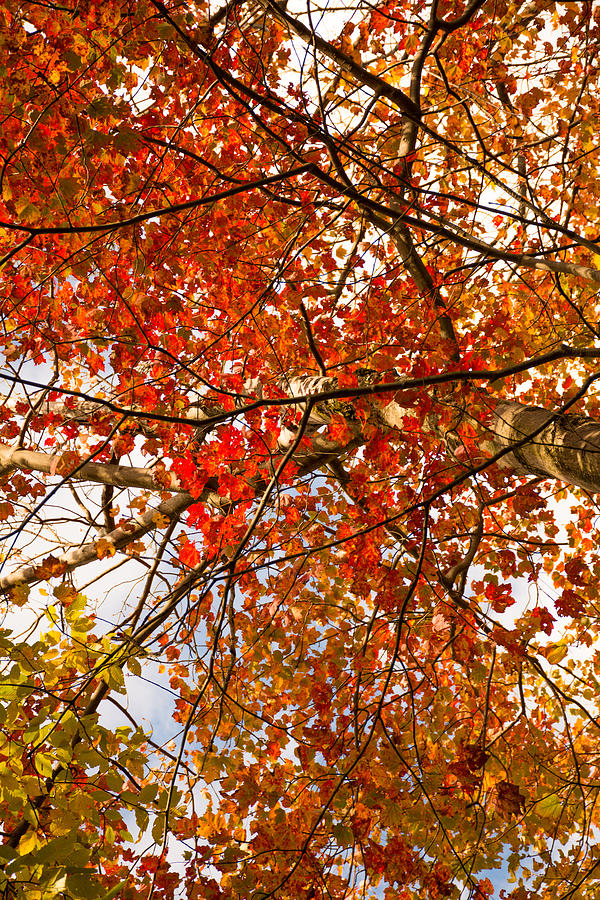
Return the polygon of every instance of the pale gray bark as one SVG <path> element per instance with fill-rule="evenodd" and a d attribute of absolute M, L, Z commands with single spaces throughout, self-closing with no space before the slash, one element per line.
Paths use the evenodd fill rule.
<path fill-rule="evenodd" d="M 600 491 L 600 423 L 582 416 L 557 414 L 539 407 L 526 406 L 512 401 L 503 401 L 496 407 L 493 444 L 489 449 L 492 453 L 507 449 L 540 430 L 533 438 L 502 458 L 500 464 L 518 474 L 531 474 L 555 478 L 594 492 Z M 170 482 L 155 479 L 152 469 L 89 462 L 70 477 L 119 487 L 184 492 L 184 488 L 173 473 L 164 473 Z M 346 400 L 323 401 L 316 404 L 311 412 L 307 433 L 311 435 L 311 451 L 296 453 L 298 460 L 314 460 L 318 456 L 336 458 L 360 445 L 360 423 L 348 420 L 355 436 L 345 447 L 316 432 L 330 420 L 332 412 L 341 412 L 344 416 L 352 402 L 350 398 Z M 60 456 L 0 444 L 0 469 L 17 468 L 55 474 Z M 313 396 L 338 388 L 337 378 L 317 375 L 298 375 L 282 379 L 279 385 L 291 398 Z M 381 407 L 373 396 L 373 415 L 381 426 L 402 431 L 406 410 L 395 400 Z M 79 401 L 69 409 L 59 401 L 45 404 L 48 411 L 85 422 L 100 408 L 95 403 Z M 284 453 L 294 438 L 294 430 L 282 429 L 279 440 L 279 450 Z M 207 490 L 200 499 L 220 508 L 227 500 Z M 262 385 L 256 381 L 248 383 L 247 390 L 260 399 L 263 395 Z M 193 415 L 198 417 L 199 427 L 206 416 L 200 409 L 193 409 Z"/>
<path fill-rule="evenodd" d="M 506 401 L 500 403 L 495 409 L 494 444 L 496 451 L 507 449 L 530 435 L 535 435 L 532 439 L 502 458 L 500 465 L 511 468 L 517 474 L 534 474 L 558 479 L 572 485 L 580 486 L 591 492 L 600 492 L 600 422 L 583 416 L 555 414 L 539 407 L 526 406 L 515 402 Z"/>
<path fill-rule="evenodd" d="M 101 540 L 111 545 L 115 551 L 122 549 L 155 528 L 158 520 L 162 517 L 169 519 L 179 515 L 195 501 L 189 494 L 177 494 L 154 508 L 150 509 L 104 536 Z M 98 541 L 91 541 L 71 550 L 57 557 L 58 562 L 64 566 L 64 571 L 70 572 L 82 565 L 98 560 Z M 0 593 L 4 593 L 20 584 L 34 584 L 41 580 L 39 566 L 25 565 L 0 578 Z"/>
<path fill-rule="evenodd" d="M 69 572 L 98 559 L 99 541 L 110 544 L 116 551 L 123 550 L 130 544 L 154 529 L 162 517 L 170 519 L 178 516 L 192 503 L 201 502 L 225 512 L 232 506 L 229 496 L 220 496 L 213 488 L 214 484 L 208 483 L 200 496 L 192 499 L 173 472 L 165 472 L 157 479 L 152 469 L 111 464 L 88 462 L 72 472 L 61 472 L 61 454 L 50 454 L 0 444 L 0 472 L 14 469 L 29 470 L 63 478 L 109 485 L 121 488 L 135 488 L 156 491 L 174 491 L 176 495 L 101 537 L 59 555 L 56 560 Z M 296 452 L 293 457 L 302 464 L 302 471 L 308 472 L 361 443 L 359 424 L 354 422 L 356 435 L 343 445 L 313 433 L 310 450 Z M 0 595 L 21 584 L 34 584 L 43 579 L 39 565 L 25 565 L 0 578 Z M 292 396 L 304 396 L 337 386 L 337 379 L 307 376 L 290 380 L 287 386 Z M 47 404 L 47 410 L 58 414 L 63 413 L 84 423 L 100 408 L 93 402 L 81 401 L 68 408 L 59 403 Z M 284 428 L 279 440 L 279 452 L 287 451 L 297 437 L 293 431 Z M 328 422 L 329 417 L 326 410 L 321 415 L 315 408 L 310 418 L 313 430 Z M 264 488 L 263 479 L 259 476 L 254 480 L 258 496 Z M 200 428 L 202 412 L 194 410 L 198 416 Z"/>
<path fill-rule="evenodd" d="M 52 475 L 61 475 L 81 481 L 100 483 L 120 488 L 138 488 L 155 491 L 162 490 L 181 492 L 185 491 L 178 478 L 171 472 L 162 472 L 160 479 L 155 479 L 155 473 L 152 469 L 111 464 L 99 464 L 91 462 L 84 464 L 75 473 L 63 472 L 60 467 L 61 454 L 47 454 L 42 452 L 10 447 L 0 443 L 0 470 L 9 470 L 15 468 L 36 471 Z"/>
<path fill-rule="evenodd" d="M 504 400 L 495 409 L 492 443 L 486 442 L 488 453 L 511 450 L 502 457 L 499 464 L 519 475 L 535 475 L 552 478 L 596 492 L 600 492 L 600 422 L 582 416 L 561 414 Z M 207 487 L 200 498 L 193 500 L 173 473 L 166 473 L 170 489 L 178 494 L 103 537 L 118 551 L 156 527 L 157 514 L 170 518 L 181 513 L 191 503 L 200 501 L 224 510 L 232 502 Z M 297 454 L 307 472 L 320 465 L 327 465 L 363 442 L 360 423 L 349 419 L 354 434 L 346 446 L 341 446 L 314 432 L 329 421 L 331 413 L 339 410 L 345 416 L 352 400 L 326 401 L 314 405 L 307 430 L 312 431 L 310 451 Z M 167 489 L 161 478 L 158 484 L 151 469 L 89 462 L 68 477 L 126 488 L 134 488 L 158 491 Z M 16 468 L 60 475 L 60 456 L 0 444 L 0 470 Z M 337 378 L 307 375 L 287 378 L 285 388 L 291 397 L 306 397 L 337 389 Z M 380 407 L 373 397 L 373 415 L 381 427 L 402 431 L 407 411 L 396 400 Z M 68 572 L 98 558 L 98 541 L 92 541 L 57 557 Z M 0 578 L 0 592 L 4 593 L 19 584 L 40 581 L 39 566 L 24 566 Z M 71 413 L 83 419 L 95 412 L 94 405 L 84 403 Z M 279 452 L 290 445 L 294 438 L 294 431 L 285 431 L 280 437 Z M 259 385 L 253 385 L 253 393 L 262 394 Z"/>

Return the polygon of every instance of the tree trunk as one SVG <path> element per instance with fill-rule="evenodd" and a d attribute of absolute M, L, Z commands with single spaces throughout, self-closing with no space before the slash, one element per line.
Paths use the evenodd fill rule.
<path fill-rule="evenodd" d="M 521 441 L 529 435 L 535 434 L 531 441 L 524 444 L 502 458 L 500 465 L 511 468 L 516 474 L 534 474 L 558 479 L 572 485 L 581 487 L 591 492 L 600 492 L 600 423 L 584 416 L 556 414 L 539 407 L 526 406 L 512 401 L 503 401 L 495 409 L 494 436 L 495 451 L 503 450 Z"/>
<path fill-rule="evenodd" d="M 494 412 L 492 444 L 487 444 L 488 452 L 495 453 L 521 443 L 528 435 L 536 435 L 531 440 L 503 457 L 499 463 L 503 468 L 509 468 L 517 475 L 536 475 L 557 479 L 593 492 L 600 492 L 600 422 L 584 416 L 557 413 L 511 401 L 500 401 Z M 358 439 L 346 446 L 338 446 L 317 431 L 328 422 L 332 410 L 345 415 L 353 400 L 330 401 L 326 399 L 327 392 L 338 388 L 337 378 L 309 375 L 301 375 L 283 379 L 280 385 L 292 397 L 325 394 L 324 402 L 313 408 L 307 431 L 312 441 L 312 459 L 318 452 L 334 457 L 360 444 L 356 421 L 349 421 Z M 165 489 L 166 485 L 156 485 L 151 470 L 104 464 L 87 463 L 74 475 L 78 480 L 96 481 L 121 487 L 143 487 L 147 489 Z M 54 456 L 0 444 L 0 469 L 19 468 L 50 472 Z M 373 396 L 374 411 L 382 426 L 402 431 L 404 417 L 414 411 L 403 408 L 401 390 L 394 401 L 381 406 Z M 91 401 L 79 401 L 68 408 L 60 401 L 45 402 L 43 409 L 79 422 L 87 422 L 102 406 Z M 199 428 L 209 415 L 197 406 L 191 406 L 183 412 L 186 418 L 199 420 Z M 280 450 L 286 450 L 295 433 L 284 428 L 280 440 Z M 246 390 L 262 398 L 262 385 L 257 380 L 247 383 Z M 183 490 L 172 475 L 172 481 L 167 490 Z M 141 421 L 141 430 L 152 432 L 152 422 Z"/>

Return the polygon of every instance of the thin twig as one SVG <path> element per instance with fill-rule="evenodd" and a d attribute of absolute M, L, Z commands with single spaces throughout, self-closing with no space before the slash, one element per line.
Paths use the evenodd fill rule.
<path fill-rule="evenodd" d="M 327 374 L 327 368 L 315 342 L 310 321 L 305 307 L 302 301 L 300 303 L 300 309 L 303 319 L 308 343 L 311 351 L 318 365 L 320 373 L 325 378 Z"/>

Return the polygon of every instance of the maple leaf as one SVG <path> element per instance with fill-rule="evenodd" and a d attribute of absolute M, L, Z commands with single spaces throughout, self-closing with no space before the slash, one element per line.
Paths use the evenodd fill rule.
<path fill-rule="evenodd" d="M 65 563 L 52 555 L 47 556 L 49 557 L 45 557 L 41 564 L 36 569 L 36 577 L 40 580 L 44 580 L 64 574 L 66 567 Z"/>
<path fill-rule="evenodd" d="M 501 613 L 514 604 L 514 600 L 510 585 L 497 585 L 493 583 L 487 583 L 485 590 L 485 596 L 491 603 L 493 609 L 497 612 Z"/>
<path fill-rule="evenodd" d="M 500 816 L 507 818 L 520 814 L 525 806 L 526 798 L 520 791 L 518 786 L 508 781 L 501 781 L 496 784 L 496 809 Z"/>
<path fill-rule="evenodd" d="M 552 615 L 543 607 L 536 606 L 531 612 L 531 616 L 539 622 L 539 629 L 547 634 L 551 634 L 553 627 L 553 623 L 556 621 Z"/>
<path fill-rule="evenodd" d="M 113 556 L 116 553 L 114 544 L 110 541 L 102 537 L 96 544 L 96 552 L 98 559 L 102 559 Z"/>
<path fill-rule="evenodd" d="M 557 611 L 560 616 L 577 618 L 583 615 L 585 611 L 585 603 L 584 598 L 570 589 L 565 589 L 555 602 L 555 606 Z"/>
<path fill-rule="evenodd" d="M 588 568 L 583 560 L 579 558 L 574 558 L 569 560 L 565 564 L 565 573 L 573 585 L 582 585 L 586 583 L 586 576 L 588 573 Z"/>
<path fill-rule="evenodd" d="M 194 543 L 185 536 L 182 537 L 181 544 L 181 548 L 179 552 L 179 557 L 182 563 L 189 568 L 195 567 L 198 563 L 201 557 L 200 553 Z"/>
<path fill-rule="evenodd" d="M 374 894 L 397 898 L 490 897 L 491 883 L 474 875 L 506 861 L 519 898 L 567 894 L 589 868 L 580 837 L 598 830 L 591 731 L 578 714 L 594 715 L 600 574 L 594 495 L 600 493 L 600 404 L 596 390 L 600 274 L 594 225 L 600 213 L 600 160 L 597 150 L 600 13 L 593 3 L 527 4 L 376 2 L 367 12 L 354 1 L 312 18 L 286 3 L 184 6 L 153 0 L 66 5 L 9 1 L 0 8 L 0 174 L 1 368 L 0 457 L 1 590 L 7 602 L 0 634 L 0 820 L 7 895 L 221 900 L 262 895 L 288 900 Z M 546 847 L 548 834 L 562 846 L 547 865 L 522 866 Z"/>

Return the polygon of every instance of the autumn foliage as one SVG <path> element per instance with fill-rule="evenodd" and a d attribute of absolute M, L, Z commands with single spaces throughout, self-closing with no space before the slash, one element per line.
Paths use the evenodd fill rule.
<path fill-rule="evenodd" d="M 7 0 L 0 7 L 0 380 L 1 653 L 0 692 L 0 896 L 17 900 L 268 900 L 542 900 L 597 897 L 600 765 L 597 504 L 600 489 L 598 376 L 600 161 L 600 6 L 544 0 L 355 0 L 347 5 L 246 0 L 225 3 L 97 0 Z"/>

